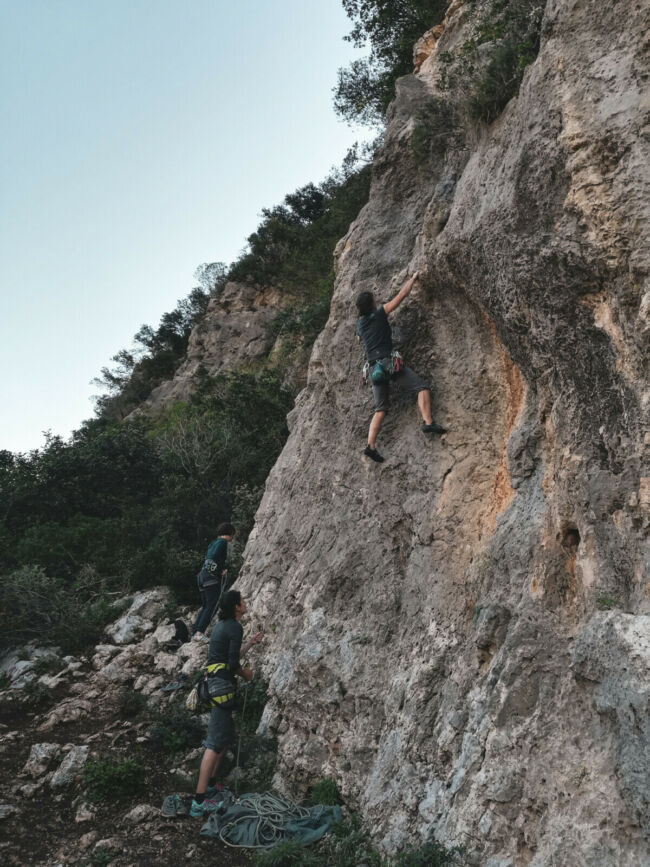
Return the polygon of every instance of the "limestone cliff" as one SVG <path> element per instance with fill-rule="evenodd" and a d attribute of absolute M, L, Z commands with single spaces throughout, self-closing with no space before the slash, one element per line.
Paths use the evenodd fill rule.
<path fill-rule="evenodd" d="M 221 293 L 211 299 L 205 314 L 192 331 L 185 358 L 172 379 L 164 382 L 153 390 L 149 398 L 137 411 L 155 409 L 189 397 L 196 384 L 201 371 L 210 376 L 252 365 L 265 359 L 273 346 L 275 338 L 267 326 L 273 318 L 287 303 L 277 291 L 229 282 Z"/>
<path fill-rule="evenodd" d="M 465 127 L 457 143 L 424 169 L 413 157 L 413 139 L 422 113 L 438 98 L 442 59 L 462 47 L 484 3 L 453 3 L 443 24 L 417 45 L 418 72 L 399 81 L 383 147 L 376 161 L 370 201 L 336 250 L 337 281 L 329 320 L 312 353 L 308 382 L 290 416 L 291 437 L 271 474 L 248 546 L 240 585 L 269 632 L 265 666 L 272 689 L 264 724 L 280 738 L 279 782 L 290 788 L 327 774 L 333 776 L 387 850 L 434 832 L 443 842 L 462 844 L 481 865 L 637 865 L 648 862 L 644 834 L 650 832 L 648 718 L 650 587 L 647 540 L 650 513 L 647 341 L 650 331 L 648 5 L 587 0 L 547 0 L 538 56 L 526 71 L 519 93 L 488 128 Z M 407 268 L 422 271 L 421 285 L 396 314 L 396 334 L 407 362 L 433 382 L 434 417 L 450 430 L 441 440 L 426 440 L 413 405 L 395 405 L 382 432 L 383 466 L 361 458 L 372 401 L 359 382 L 360 352 L 353 338 L 355 294 L 375 288 L 383 301 L 401 285 Z"/>

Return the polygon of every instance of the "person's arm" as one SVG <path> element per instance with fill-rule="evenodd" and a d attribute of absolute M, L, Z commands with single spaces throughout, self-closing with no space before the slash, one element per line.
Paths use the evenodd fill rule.
<path fill-rule="evenodd" d="M 410 292 L 418 276 L 419 272 L 417 270 L 408 281 L 404 285 L 393 299 L 383 305 L 386 314 L 392 313 L 402 302 Z"/>
<path fill-rule="evenodd" d="M 231 672 L 236 675 L 245 676 L 241 673 L 245 670 L 241 667 L 240 660 L 241 645 L 243 634 L 243 630 L 239 623 L 237 623 L 237 628 L 230 627 L 229 643 L 228 650 L 228 665 Z"/>
<path fill-rule="evenodd" d="M 262 641 L 263 637 L 263 633 L 261 631 L 254 635 L 253 635 L 242 649 L 241 652 L 241 656 L 245 658 L 248 652 L 252 646 Z"/>

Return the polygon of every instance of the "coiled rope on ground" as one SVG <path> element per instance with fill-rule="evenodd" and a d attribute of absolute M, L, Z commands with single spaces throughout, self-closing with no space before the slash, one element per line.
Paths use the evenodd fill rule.
<path fill-rule="evenodd" d="M 286 838 L 286 827 L 288 820 L 297 820 L 309 817 L 310 811 L 276 795 L 268 792 L 260 794 L 249 793 L 241 795 L 237 802 L 239 806 L 245 807 L 247 812 L 233 821 L 229 822 L 219 829 L 219 837 L 225 845 L 235 848 L 268 848 Z M 252 839 L 244 844 L 233 843 L 227 839 L 226 834 L 242 822 L 249 822 L 256 817 L 257 823 Z"/>

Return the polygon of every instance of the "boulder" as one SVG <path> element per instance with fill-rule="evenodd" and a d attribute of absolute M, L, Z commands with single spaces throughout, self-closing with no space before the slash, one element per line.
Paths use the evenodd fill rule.
<path fill-rule="evenodd" d="M 170 675 L 176 672 L 179 664 L 179 660 L 176 654 L 172 654 L 161 652 L 154 657 L 154 666 L 157 671 Z"/>
<path fill-rule="evenodd" d="M 160 816 L 160 810 L 152 805 L 146 804 L 139 804 L 133 808 L 124 816 L 124 820 L 130 824 L 134 825 L 142 823 L 146 821 L 157 820 Z"/>
<path fill-rule="evenodd" d="M 19 660 L 14 665 L 9 672 L 10 685 L 12 689 L 23 689 L 26 685 L 34 680 L 36 676 L 34 672 L 34 662 L 30 660 Z"/>
<path fill-rule="evenodd" d="M 82 801 L 77 807 L 75 815 L 75 823 L 79 824 L 94 820 L 96 816 L 94 808 L 90 805 Z"/>
<path fill-rule="evenodd" d="M 70 698 L 65 699 L 48 713 L 43 721 L 38 727 L 38 731 L 49 731 L 59 724 L 73 722 L 91 713 L 94 707 L 93 702 L 80 696 L 75 696 Z"/>
<path fill-rule="evenodd" d="M 105 632 L 118 645 L 125 645 L 133 643 L 139 636 L 153 629 L 153 622 L 131 613 L 127 613 L 114 623 L 106 627 Z"/>
<path fill-rule="evenodd" d="M 168 588 L 164 587 L 159 587 L 138 593 L 134 596 L 128 614 L 142 618 L 146 620 L 157 620 L 164 612 L 170 600 L 170 592 Z"/>
<path fill-rule="evenodd" d="M 50 788 L 55 789 L 63 788 L 73 783 L 77 775 L 81 773 L 88 759 L 89 749 L 87 746 L 78 746 L 76 745 L 71 748 L 50 780 Z"/>
<path fill-rule="evenodd" d="M 23 774 L 27 774 L 33 778 L 41 777 L 48 769 L 52 761 L 60 755 L 62 748 L 60 744 L 56 743 L 38 743 L 32 745 L 28 760 L 23 769 Z"/>

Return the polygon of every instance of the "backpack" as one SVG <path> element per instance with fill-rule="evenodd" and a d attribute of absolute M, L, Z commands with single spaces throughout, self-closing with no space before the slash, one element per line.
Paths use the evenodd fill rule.
<path fill-rule="evenodd" d="M 174 641 L 177 641 L 181 644 L 188 643 L 190 639 L 189 630 L 185 622 L 181 619 L 175 619 L 174 624 L 175 630 Z"/>

